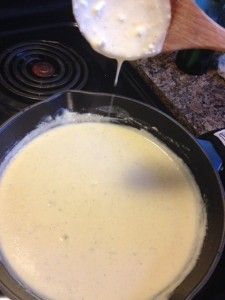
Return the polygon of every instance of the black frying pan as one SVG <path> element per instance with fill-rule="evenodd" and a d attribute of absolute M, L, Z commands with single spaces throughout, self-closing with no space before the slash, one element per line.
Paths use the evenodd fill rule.
<path fill-rule="evenodd" d="M 164 142 L 176 153 L 183 159 L 190 168 L 199 186 L 206 205 L 208 218 L 208 230 L 200 257 L 194 269 L 180 285 L 176 289 L 171 296 L 171 300 L 176 300 L 193 299 L 196 294 L 203 288 L 213 272 L 219 260 L 223 250 L 225 233 L 224 222 L 225 211 L 223 190 L 219 179 L 207 156 L 194 138 L 183 128 L 171 118 L 157 110 L 149 106 L 127 98 L 116 96 L 114 98 L 114 107 L 111 114 L 117 117 L 118 122 L 124 123 L 136 127 L 140 127 L 140 123 L 145 126 L 155 135 Z M 0 129 L 0 164 L 9 150 L 28 133 L 34 129 L 41 120 L 50 115 L 55 115 L 63 108 L 82 113 L 88 112 L 106 115 L 108 111 L 108 107 L 112 99 L 112 95 L 87 93 L 76 91 L 71 91 L 52 98 L 44 102 L 35 105 L 25 110 L 9 120 Z M 12 278 L 2 264 L 0 264 L 0 288 L 7 295 L 13 299 L 37 299 L 32 295 Z"/>

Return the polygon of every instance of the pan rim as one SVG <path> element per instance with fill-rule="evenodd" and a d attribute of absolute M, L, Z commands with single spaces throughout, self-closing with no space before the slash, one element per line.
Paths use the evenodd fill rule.
<path fill-rule="evenodd" d="M 167 114 L 156 108 L 150 105 L 137 100 L 132 98 L 114 94 L 115 98 L 123 99 L 127 101 L 132 102 L 145 107 L 151 110 L 156 112 L 166 118 L 175 125 L 187 135 L 197 147 L 207 161 L 213 175 L 215 177 L 220 194 L 219 196 L 221 199 L 223 207 L 223 233 L 221 237 L 220 243 L 218 247 L 217 252 L 208 270 L 208 271 L 200 282 L 196 284 L 195 288 L 190 291 L 185 300 L 191 300 L 206 284 L 215 270 L 223 253 L 225 246 L 225 197 L 224 188 L 219 176 L 218 172 L 214 169 L 213 165 L 206 152 L 200 145 L 197 141 L 195 137 L 183 126 L 177 121 Z M 10 118 L 4 123 L 0 127 L 0 134 L 11 124 L 15 121 L 22 115 L 26 112 L 45 104 L 50 103 L 60 96 L 70 93 L 74 93 L 78 95 L 92 95 L 100 97 L 112 97 L 113 94 L 109 93 L 105 93 L 93 92 L 77 90 L 68 90 L 54 95 L 45 100 L 39 102 L 29 106 L 18 113 L 17 113 Z M 18 296 L 0 280 L 0 288 L 13 299 L 23 299 Z M 31 296 L 36 297 L 32 293 Z M 179 286 L 182 286 L 182 281 L 181 283 Z M 12 277 L 15 281 L 17 280 Z M 171 292 L 171 297 L 173 294 Z"/>

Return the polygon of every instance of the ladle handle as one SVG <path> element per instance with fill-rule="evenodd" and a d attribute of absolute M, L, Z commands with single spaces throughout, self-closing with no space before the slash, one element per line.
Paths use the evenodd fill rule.
<path fill-rule="evenodd" d="M 171 0 L 172 8 L 172 12 L 173 16 L 171 24 L 164 47 L 164 51 L 173 51 L 183 49 L 193 49 L 195 48 L 208 49 L 220 51 L 225 51 L 225 29 L 221 26 L 216 23 L 201 10 L 197 5 L 194 0 Z"/>

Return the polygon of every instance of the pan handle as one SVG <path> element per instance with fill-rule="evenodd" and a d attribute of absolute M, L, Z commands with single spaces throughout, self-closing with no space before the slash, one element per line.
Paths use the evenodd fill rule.
<path fill-rule="evenodd" d="M 206 153 L 211 161 L 214 167 L 219 173 L 223 173 L 224 171 L 224 179 L 225 177 L 225 129 L 222 129 L 218 131 L 214 131 L 203 135 L 198 138 L 197 137 L 197 141 Z"/>

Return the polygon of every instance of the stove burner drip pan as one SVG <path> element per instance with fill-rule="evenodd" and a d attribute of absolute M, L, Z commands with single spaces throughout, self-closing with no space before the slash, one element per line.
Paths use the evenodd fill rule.
<path fill-rule="evenodd" d="M 0 58 L 0 84 L 3 88 L 12 93 L 25 99 L 39 101 L 43 100 L 56 93 L 73 88 L 80 89 L 84 87 L 87 82 L 88 76 L 88 69 L 84 60 L 73 50 L 60 43 L 51 41 L 42 41 L 34 41 L 17 44 L 3 52 Z"/>

